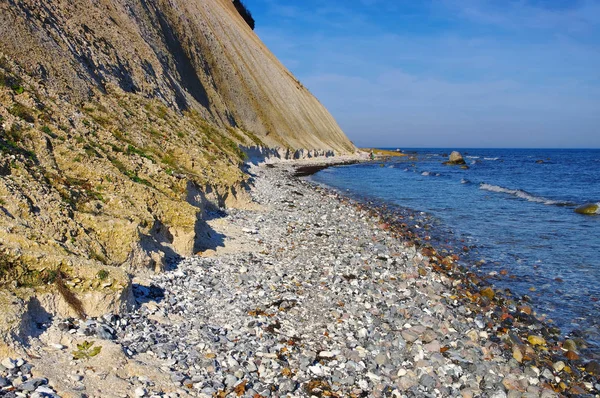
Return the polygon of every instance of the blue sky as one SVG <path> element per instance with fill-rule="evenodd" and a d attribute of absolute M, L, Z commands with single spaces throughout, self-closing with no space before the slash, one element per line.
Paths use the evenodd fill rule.
<path fill-rule="evenodd" d="M 359 146 L 426 147 L 600 147 L 600 0 L 287 0 L 244 0 L 256 20 L 256 32 L 275 54 L 331 112 L 348 136 Z"/>

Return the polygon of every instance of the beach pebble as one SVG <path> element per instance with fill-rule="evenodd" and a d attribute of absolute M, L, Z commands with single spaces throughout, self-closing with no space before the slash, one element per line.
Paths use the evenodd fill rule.
<path fill-rule="evenodd" d="M 4 358 L 1 363 L 6 369 L 11 370 L 16 368 L 16 361 L 15 361 L 10 358 Z"/>
<path fill-rule="evenodd" d="M 173 260 L 167 271 L 149 276 L 147 282 L 132 289 L 140 306 L 130 312 L 83 321 L 57 320 L 55 327 L 65 333 L 109 339 L 134 363 L 151 363 L 163 377 L 133 376 L 128 381 L 131 395 L 139 397 L 227 396 L 262 397 L 306 396 L 433 397 L 494 397 L 543 396 L 546 383 L 556 384 L 554 371 L 566 377 L 566 366 L 583 373 L 561 356 L 577 350 L 574 340 L 566 340 L 561 349 L 543 350 L 560 344 L 554 334 L 530 314 L 534 312 L 521 301 L 511 297 L 498 306 L 493 303 L 503 295 L 471 272 L 442 272 L 459 261 L 450 254 L 411 243 L 394 230 L 394 222 L 383 220 L 367 205 L 344 198 L 338 193 L 292 177 L 289 166 L 280 165 L 272 169 L 252 166 L 253 189 L 248 193 L 257 208 L 233 209 L 207 214 L 207 219 L 217 219 L 234 232 L 225 237 L 225 247 L 238 238 L 232 249 L 211 257 L 199 256 Z M 82 395 L 92 391 L 88 383 L 99 375 L 90 370 L 90 375 L 70 374 L 66 381 Z M 429 230 L 425 214 L 414 213 L 398 221 L 413 229 Z M 36 386 L 31 380 L 0 374 L 0 383 Z M 586 377 L 599 371 L 597 363 L 585 362 Z M 2 362 L 8 373 L 18 368 L 15 361 L 5 358 Z M 51 345 L 54 354 L 69 355 L 66 347 Z M 558 350 L 557 360 L 545 355 Z"/>

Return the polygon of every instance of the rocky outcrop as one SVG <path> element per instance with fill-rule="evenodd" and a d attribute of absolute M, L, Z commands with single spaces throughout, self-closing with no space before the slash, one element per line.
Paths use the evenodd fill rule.
<path fill-rule="evenodd" d="M 303 149 L 294 150 L 287 148 L 271 148 L 263 146 L 252 146 L 246 147 L 242 146 L 241 148 L 247 156 L 247 162 L 254 164 L 262 163 L 269 160 L 295 160 L 315 158 L 327 158 L 336 156 L 336 152 L 333 150 L 325 150 L 313 149 L 309 150 Z"/>
<path fill-rule="evenodd" d="M 448 161 L 444 162 L 445 165 L 465 165 L 466 163 L 462 156 L 459 152 L 455 151 L 453 151 L 450 155 Z"/>

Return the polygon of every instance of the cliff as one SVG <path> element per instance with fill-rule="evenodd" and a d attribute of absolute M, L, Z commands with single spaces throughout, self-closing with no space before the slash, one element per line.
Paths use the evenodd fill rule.
<path fill-rule="evenodd" d="M 203 240 L 210 232 L 205 221 L 207 211 L 225 206 L 247 206 L 248 177 L 240 168 L 247 156 L 240 148 L 261 147 L 253 152 L 292 157 L 352 153 L 355 149 L 327 111 L 269 51 L 239 15 L 230 0 L 93 0 L 6 0 L 0 3 L 0 284 L 2 309 L 13 317 L 0 332 L 3 342 L 26 334 L 25 324 L 13 321 L 48 313 L 96 315 L 125 306 L 130 299 L 131 274 L 144 270 L 160 271 L 172 259 L 204 250 Z"/>
<path fill-rule="evenodd" d="M 0 5 L 0 34 L 3 51 L 14 57 L 30 76 L 41 80 L 60 97 L 74 103 L 84 103 L 95 92 L 106 93 L 112 85 L 128 93 L 135 93 L 145 98 L 155 98 L 180 111 L 193 110 L 209 121 L 221 127 L 238 127 L 256 134 L 268 145 L 312 149 L 333 149 L 339 152 L 348 152 L 354 149 L 329 113 L 269 51 L 241 17 L 230 0 L 141 0 L 127 1 L 7 0 Z"/>

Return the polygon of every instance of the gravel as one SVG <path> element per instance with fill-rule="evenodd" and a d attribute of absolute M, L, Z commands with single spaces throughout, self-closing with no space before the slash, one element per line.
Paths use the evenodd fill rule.
<path fill-rule="evenodd" d="M 62 319 L 59 328 L 117 342 L 131 359 L 150 353 L 179 392 L 168 394 L 154 389 L 154 382 L 145 376 L 133 381 L 132 394 L 139 397 L 195 396 L 200 397 L 467 397 L 555 397 L 552 385 L 566 364 L 552 364 L 540 371 L 538 363 L 513 360 L 513 351 L 488 333 L 487 323 L 456 297 L 456 280 L 434 270 L 429 258 L 393 234 L 381 220 L 364 207 L 333 192 L 292 176 L 291 168 L 279 165 L 270 168 L 254 167 L 252 197 L 262 210 L 229 210 L 221 216 L 257 243 L 261 250 L 250 252 L 241 251 L 212 257 L 191 257 L 174 264 L 171 270 L 152 277 L 151 284 L 135 289 L 140 308 L 126 315 L 110 315 L 84 322 Z M 16 362 L 4 360 L 0 383 L 13 384 Z M 599 394 L 594 383 L 588 383 L 586 394 Z M 28 385 L 47 382 L 26 376 Z"/>

